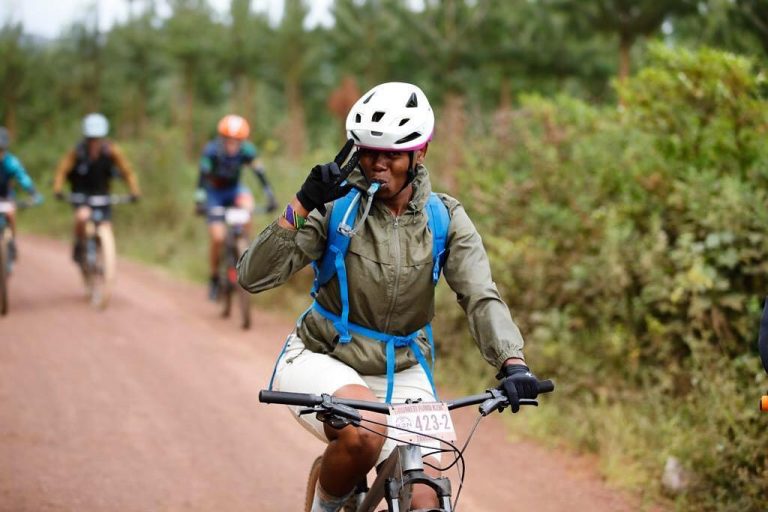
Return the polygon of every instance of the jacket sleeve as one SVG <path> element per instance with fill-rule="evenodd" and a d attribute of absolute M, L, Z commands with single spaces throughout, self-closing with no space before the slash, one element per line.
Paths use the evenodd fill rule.
<path fill-rule="evenodd" d="M 448 256 L 443 269 L 447 283 L 456 294 L 459 303 L 467 315 L 470 332 L 485 359 L 496 368 L 500 368 L 505 359 L 514 357 L 523 358 L 523 339 L 519 329 L 512 319 L 510 311 L 502 299 L 492 278 L 489 261 L 480 236 L 462 206 L 454 200 L 450 206 L 451 220 L 448 237 Z"/>
<path fill-rule="evenodd" d="M 258 235 L 247 251 L 242 254 L 237 266 L 239 284 L 251 293 L 256 293 L 277 287 L 285 282 L 293 275 L 311 262 L 321 257 L 325 246 L 328 212 L 325 218 L 315 210 L 310 215 L 301 230 L 291 230 L 281 227 L 276 220 Z"/>
<path fill-rule="evenodd" d="M 53 189 L 54 193 L 61 192 L 64 182 L 75 163 L 76 159 L 76 154 L 74 149 L 68 151 L 60 161 L 56 169 L 54 177 Z"/>
<path fill-rule="evenodd" d="M 30 194 L 34 193 L 35 189 L 34 183 L 33 181 L 19 160 L 14 156 L 10 156 L 8 166 L 10 168 L 13 178 L 19 185 L 23 189 Z"/>
<path fill-rule="evenodd" d="M 112 144 L 112 153 L 115 165 L 125 180 L 131 192 L 136 195 L 140 195 L 140 190 L 135 172 L 122 151 L 118 146 Z"/>

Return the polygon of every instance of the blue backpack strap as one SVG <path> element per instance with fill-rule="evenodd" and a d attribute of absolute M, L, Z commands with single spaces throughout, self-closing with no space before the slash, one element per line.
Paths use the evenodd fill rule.
<path fill-rule="evenodd" d="M 344 326 L 348 331 L 368 337 L 385 344 L 387 385 L 386 398 L 386 403 L 391 403 L 393 391 L 395 374 L 396 348 L 409 348 L 425 372 L 435 397 L 438 398 L 433 378 L 434 360 L 434 344 L 430 323 L 424 329 L 429 339 L 432 361 L 432 366 L 428 363 L 417 342 L 421 329 L 404 336 L 400 336 L 384 333 L 353 323 L 348 323 Z M 315 301 L 311 308 L 338 327 L 341 318 L 323 307 Z"/>
<path fill-rule="evenodd" d="M 338 228 L 346 211 L 355 198 L 359 193 L 355 188 L 346 195 L 336 200 L 333 204 L 327 230 L 327 237 L 325 250 L 322 257 L 318 260 L 312 263 L 315 273 L 315 277 L 312 292 L 313 297 L 318 292 L 320 287 L 326 284 L 337 272 L 336 258 L 340 253 L 343 258 L 346 254 L 350 241 L 348 237 L 342 235 L 338 232 Z M 355 211 L 351 213 L 352 218 L 355 219 L 359 206 L 358 202 Z"/>
<path fill-rule="evenodd" d="M 435 193 L 431 193 L 427 205 L 428 225 L 433 237 L 433 284 L 437 284 L 447 255 L 446 250 L 450 219 L 448 209 L 442 201 Z"/>

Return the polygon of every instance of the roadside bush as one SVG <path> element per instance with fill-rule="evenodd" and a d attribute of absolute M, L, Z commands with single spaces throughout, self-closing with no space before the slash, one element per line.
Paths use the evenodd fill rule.
<path fill-rule="evenodd" d="M 462 182 L 463 200 L 483 234 L 498 285 L 529 343 L 527 354 L 537 374 L 557 379 L 558 391 L 549 402 L 545 432 L 567 436 L 586 449 L 597 451 L 616 480 L 640 486 L 654 495 L 667 455 L 677 456 L 692 475 L 691 485 L 678 503 L 689 510 L 762 510 L 765 502 L 768 443 L 755 403 L 766 382 L 755 352 L 761 302 L 768 289 L 768 208 L 765 134 L 768 104 L 759 94 L 764 79 L 746 58 L 706 49 L 698 52 L 652 47 L 650 65 L 618 88 L 620 108 L 594 107 L 567 97 L 548 99 L 525 95 L 502 133 L 491 133 L 472 144 Z M 454 308 L 443 334 L 450 357 L 461 358 L 467 347 L 454 337 L 462 320 Z M 638 478 L 620 474 L 629 467 L 615 460 L 637 460 Z M 491 373 L 480 367 L 477 379 Z"/>

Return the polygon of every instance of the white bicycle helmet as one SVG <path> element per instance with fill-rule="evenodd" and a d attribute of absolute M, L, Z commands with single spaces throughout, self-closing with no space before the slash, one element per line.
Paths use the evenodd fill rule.
<path fill-rule="evenodd" d="M 346 128 L 348 137 L 353 139 L 358 147 L 373 149 L 401 151 L 413 151 L 421 149 L 431 140 L 434 128 L 434 114 L 424 92 L 416 85 L 400 82 L 388 82 L 376 86 L 366 93 L 353 105 L 346 119 Z"/>
<path fill-rule="evenodd" d="M 105 137 L 109 131 L 109 125 L 108 121 L 104 115 L 99 113 L 92 113 L 85 116 L 82 122 L 82 127 L 83 135 L 88 138 L 98 138 Z"/>

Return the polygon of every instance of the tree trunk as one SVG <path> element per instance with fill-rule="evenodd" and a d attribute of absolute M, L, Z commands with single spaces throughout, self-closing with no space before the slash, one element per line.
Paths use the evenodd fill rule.
<path fill-rule="evenodd" d="M 285 146 L 288 151 L 290 157 L 297 159 L 303 155 L 306 149 L 306 131 L 303 104 L 300 88 L 298 80 L 292 79 L 287 79 L 285 83 L 285 90 L 288 107 L 288 112 L 287 129 L 284 134 Z"/>
<path fill-rule="evenodd" d="M 10 100 L 6 104 L 5 126 L 9 132 L 12 138 L 15 138 L 17 134 L 17 125 L 16 104 L 14 100 Z"/>
<path fill-rule="evenodd" d="M 349 112 L 357 100 L 362 94 L 358 88 L 356 80 L 351 75 L 345 75 L 341 82 L 330 94 L 326 102 L 327 108 L 339 122 L 339 132 L 342 139 L 346 139 L 346 118 Z"/>
<path fill-rule="evenodd" d="M 629 77 L 631 68 L 631 58 L 630 53 L 635 39 L 630 34 L 620 34 L 619 49 L 619 72 L 618 77 L 620 82 L 624 82 Z"/>
<path fill-rule="evenodd" d="M 458 174 L 464 163 L 464 155 L 463 151 L 466 132 L 467 120 L 464 97 L 455 93 L 451 93 L 446 96 L 443 108 L 443 116 L 440 124 L 442 128 L 439 132 L 441 152 L 439 163 L 440 169 L 440 182 L 449 194 L 455 194 L 459 189 Z"/>
<path fill-rule="evenodd" d="M 185 71 L 183 82 L 183 101 L 184 101 L 182 126 L 184 127 L 184 132 L 188 157 L 193 157 L 197 152 L 194 127 L 194 77 L 195 75 L 193 66 L 188 66 Z"/>
<path fill-rule="evenodd" d="M 137 103 L 136 123 L 135 125 L 136 133 L 139 138 L 143 138 L 145 134 L 147 123 L 147 104 L 148 88 L 146 82 L 143 80 L 140 85 L 138 94 Z"/>

